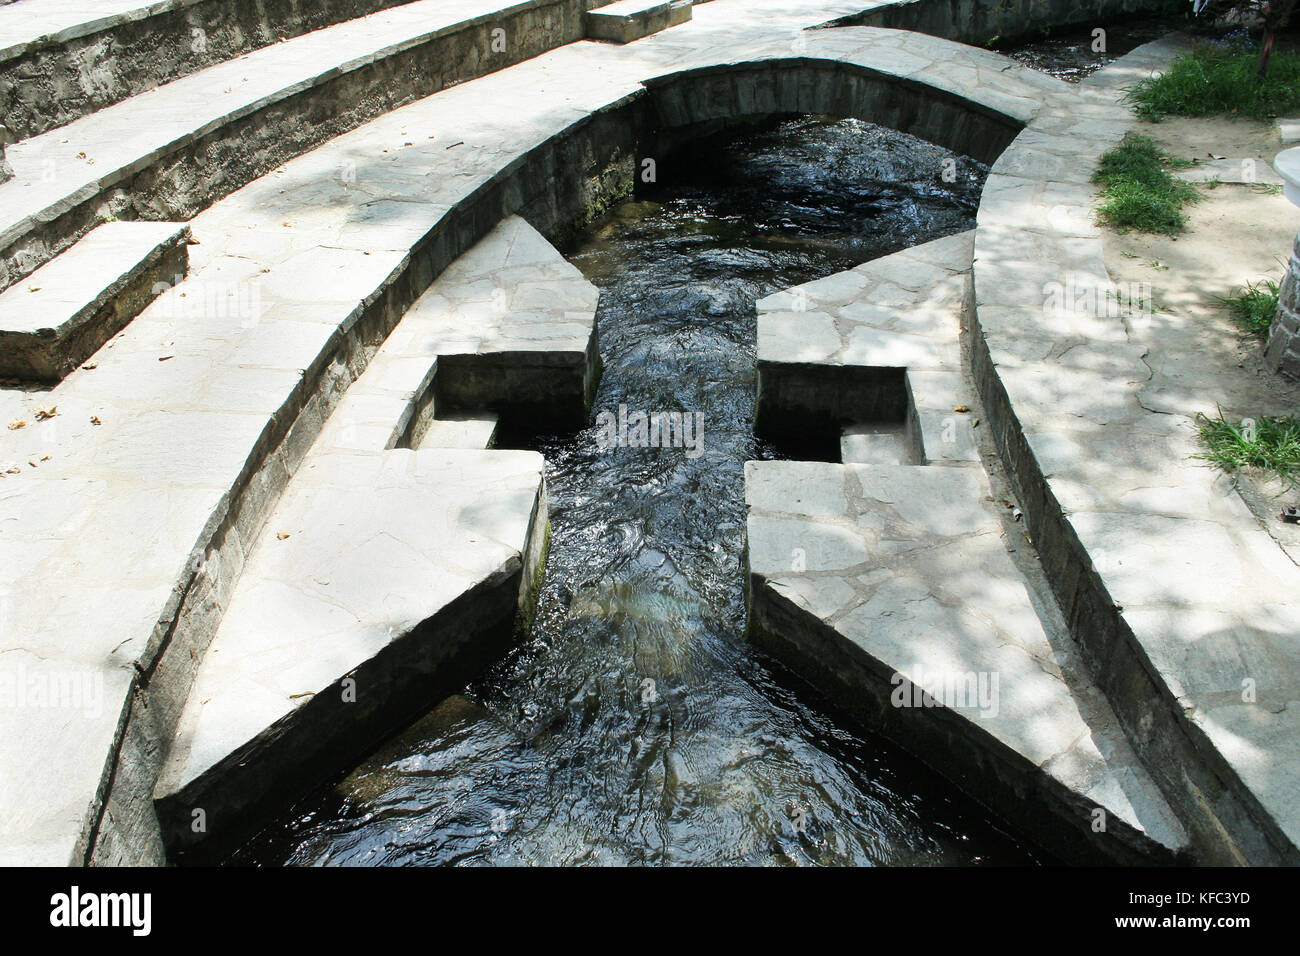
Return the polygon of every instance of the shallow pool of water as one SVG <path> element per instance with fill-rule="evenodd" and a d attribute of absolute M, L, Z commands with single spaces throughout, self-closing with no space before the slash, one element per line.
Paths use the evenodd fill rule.
<path fill-rule="evenodd" d="M 528 440 L 546 456 L 553 538 L 536 620 L 525 643 L 462 693 L 450 698 L 339 781 L 320 788 L 233 857 L 240 864 L 927 864 L 1034 863 L 1043 859 L 933 772 L 882 740 L 832 720 L 817 695 L 749 645 L 743 633 L 744 460 L 777 455 L 753 440 L 755 298 L 924 241 L 971 228 L 986 168 L 914 138 L 857 121 L 797 118 L 704 141 L 658 165 L 659 182 L 592 225 L 568 255 L 602 291 L 598 320 L 604 369 L 587 430 Z M 630 413 L 683 412 L 703 424 L 694 447 L 607 448 L 594 424 L 602 410 L 616 414 L 621 405 Z"/>

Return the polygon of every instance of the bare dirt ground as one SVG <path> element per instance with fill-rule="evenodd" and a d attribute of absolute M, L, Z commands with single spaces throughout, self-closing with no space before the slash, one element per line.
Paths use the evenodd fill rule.
<path fill-rule="evenodd" d="M 1189 415 L 1199 412 L 1237 420 L 1300 413 L 1300 382 L 1291 382 L 1264 368 L 1261 340 L 1239 330 L 1222 299 L 1241 292 L 1245 283 L 1269 279 L 1279 282 L 1300 227 L 1300 210 L 1276 190 L 1241 184 L 1200 185 L 1201 202 L 1187 208 L 1188 229 L 1177 237 L 1105 231 L 1103 243 L 1106 267 L 1115 283 L 1150 282 L 1156 310 L 1152 322 L 1134 325 L 1134 337 L 1150 348 L 1147 360 L 1154 374 L 1140 395 L 1143 405 L 1153 410 Z M 1282 147 L 1277 127 L 1244 118 L 1172 118 L 1157 123 L 1141 122 L 1136 131 L 1157 140 L 1174 159 L 1209 159 L 1211 154 L 1233 158 L 1253 157 L 1267 165 Z M 1294 556 L 1300 553 L 1300 525 L 1282 525 L 1276 516 L 1282 504 L 1300 504 L 1300 493 L 1284 492 L 1280 484 L 1249 474 L 1238 489 L 1265 525 Z"/>

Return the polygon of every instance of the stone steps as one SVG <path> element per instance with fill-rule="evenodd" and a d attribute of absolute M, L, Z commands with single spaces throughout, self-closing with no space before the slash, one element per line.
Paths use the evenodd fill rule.
<path fill-rule="evenodd" d="M 56 382 L 85 360 L 130 321 L 164 289 L 180 282 L 188 270 L 189 226 L 162 222 L 109 222 L 96 228 L 64 253 L 19 283 L 0 294 L 0 377 Z"/>
<path fill-rule="evenodd" d="M 420 450 L 439 448 L 464 448 L 484 449 L 492 447 L 495 442 L 499 420 L 497 415 L 488 413 L 479 415 L 454 415 L 431 420 L 424 433 L 413 446 Z"/>
<path fill-rule="evenodd" d="M 692 0 L 619 0 L 617 2 L 586 11 L 586 36 L 591 39 L 623 43 L 631 42 L 680 24 L 692 19 Z"/>
<path fill-rule="evenodd" d="M 10 85 L 17 89 L 5 112 L 5 122 L 18 139 L 34 136 L 171 80 L 277 42 L 402 3 L 410 0 L 267 0 L 256 3 L 231 3 L 221 0 L 26 0 L 19 6 L 0 10 L 0 92 Z"/>
<path fill-rule="evenodd" d="M 594 322 L 599 291 L 520 216 L 510 216 L 446 270 L 413 305 L 396 333 L 410 350 L 438 356 L 433 388 L 438 417 L 458 411 L 495 412 L 527 425 L 567 428 L 583 427 L 596 383 L 599 354 Z"/>
<path fill-rule="evenodd" d="M 489 73 L 582 37 L 582 0 L 524 0 L 506 6 L 499 0 L 419 0 L 300 36 L 212 66 L 84 116 L 60 128 L 13 144 L 5 152 L 14 177 L 0 185 L 0 288 L 29 273 L 110 215 L 123 219 L 188 219 L 211 203 L 294 156 L 383 113 L 461 81 Z M 440 134 L 424 131 L 391 143 L 393 151 Z M 333 173 L 349 176 L 346 165 Z"/>

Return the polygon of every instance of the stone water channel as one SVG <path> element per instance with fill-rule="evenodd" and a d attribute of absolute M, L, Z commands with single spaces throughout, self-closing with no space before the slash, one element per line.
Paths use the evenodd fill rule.
<path fill-rule="evenodd" d="M 1029 864 L 1047 860 L 941 778 L 887 742 L 840 725 L 813 691 L 753 648 L 745 638 L 743 462 L 781 455 L 753 439 L 755 299 L 778 289 L 835 272 L 917 243 L 971 228 L 987 168 L 959 157 L 953 183 L 941 175 L 948 153 L 913 137 L 853 120 L 800 117 L 700 141 L 659 165 L 658 181 L 592 224 L 566 253 L 602 291 L 598 321 L 604 367 L 589 427 L 579 433 L 514 439 L 546 454 L 553 545 L 534 625 L 518 649 L 462 693 L 449 698 L 343 778 L 318 789 L 228 860 L 241 865 L 605 864 Z M 686 413 L 703 427 L 690 435 L 694 448 L 601 447 L 598 415 L 626 411 Z"/>

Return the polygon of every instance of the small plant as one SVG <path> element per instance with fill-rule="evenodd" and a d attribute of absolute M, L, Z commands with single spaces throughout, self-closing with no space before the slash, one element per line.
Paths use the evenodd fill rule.
<path fill-rule="evenodd" d="M 1259 55 L 1239 44 L 1216 45 L 1204 44 L 1174 60 L 1163 73 L 1140 80 L 1125 94 L 1138 116 L 1156 122 L 1167 115 L 1200 116 L 1220 114 L 1235 114 L 1261 120 L 1300 111 L 1300 52 L 1275 51 L 1270 55 L 1267 76 L 1259 78 Z"/>
<path fill-rule="evenodd" d="M 1264 416 L 1235 423 L 1225 420 L 1220 411 L 1215 419 L 1199 413 L 1196 419 L 1201 440 L 1210 451 L 1197 457 L 1212 462 L 1228 474 L 1236 474 L 1242 467 L 1254 467 L 1268 470 L 1282 480 L 1286 490 L 1300 488 L 1300 419 L 1293 416 L 1279 417 Z"/>
<path fill-rule="evenodd" d="M 1231 312 L 1240 328 L 1261 338 L 1266 338 L 1278 307 L 1279 291 L 1278 283 L 1271 280 L 1265 280 L 1258 283 L 1247 283 L 1242 293 L 1222 300 Z"/>
<path fill-rule="evenodd" d="M 1200 199 L 1193 185 L 1172 178 L 1167 169 L 1174 164 L 1149 137 L 1128 133 L 1119 145 L 1102 156 L 1092 180 L 1102 187 L 1102 202 L 1097 213 L 1102 222 L 1122 232 L 1134 229 L 1144 232 L 1173 235 L 1183 230 L 1186 224 L 1181 208 Z"/>

